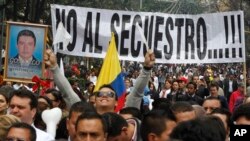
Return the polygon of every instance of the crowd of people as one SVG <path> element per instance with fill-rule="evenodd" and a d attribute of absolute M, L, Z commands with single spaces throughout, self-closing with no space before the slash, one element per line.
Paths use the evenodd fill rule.
<path fill-rule="evenodd" d="M 49 48 L 45 53 L 44 60 L 47 67 L 53 74 L 53 80 L 56 87 L 46 89 L 42 94 L 34 93 L 30 87 L 23 83 L 14 83 L 6 82 L 0 89 L 0 141 L 11 141 L 15 140 L 34 141 L 50 141 L 57 140 L 80 141 L 171 141 L 229 141 L 230 137 L 230 127 L 234 125 L 250 125 L 250 78 L 245 85 L 242 65 L 229 64 L 225 65 L 202 64 L 198 65 L 189 64 L 185 65 L 163 65 L 155 64 L 155 57 L 153 52 L 148 51 L 145 56 L 145 61 L 141 64 L 131 62 L 122 68 L 122 74 L 126 91 L 126 97 L 125 106 L 117 113 L 114 112 L 118 102 L 116 91 L 110 84 L 106 84 L 100 87 L 98 91 L 93 92 L 97 79 L 96 71 L 88 74 L 85 78 L 87 82 L 83 90 L 76 81 L 70 81 L 63 75 L 58 66 L 56 56 Z M 57 124 L 55 129 L 56 135 L 54 136 L 47 131 L 49 125 L 44 122 L 42 117 L 43 111 L 58 108 L 62 110 L 61 120 Z"/>

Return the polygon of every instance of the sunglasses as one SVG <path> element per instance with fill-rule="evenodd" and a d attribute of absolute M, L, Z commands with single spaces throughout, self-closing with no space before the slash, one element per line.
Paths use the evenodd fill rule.
<path fill-rule="evenodd" d="M 25 141 L 25 139 L 12 137 L 8 137 L 4 140 L 7 141 Z"/>
<path fill-rule="evenodd" d="M 98 97 L 104 97 L 104 96 L 113 98 L 115 95 L 115 93 L 113 92 L 97 92 L 94 94 Z"/>

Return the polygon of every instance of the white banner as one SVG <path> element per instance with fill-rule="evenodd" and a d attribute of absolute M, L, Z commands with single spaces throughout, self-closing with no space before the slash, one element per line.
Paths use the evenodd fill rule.
<path fill-rule="evenodd" d="M 190 15 L 182 15 L 161 13 L 124 11 L 100 9 L 58 5 L 51 5 L 52 22 L 53 36 L 55 37 L 58 25 L 61 21 L 72 38 L 68 46 L 63 49 L 63 43 L 59 44 L 58 52 L 69 55 L 91 57 L 104 58 L 112 32 L 114 32 L 116 37 L 116 43 L 118 50 L 120 60 L 144 61 L 144 55 L 147 50 L 146 46 L 140 33 L 135 24 L 139 24 L 143 31 L 149 47 L 154 51 L 157 63 L 215 63 L 238 62 L 245 62 L 244 16 L 243 11 L 238 11 L 208 14 Z"/>

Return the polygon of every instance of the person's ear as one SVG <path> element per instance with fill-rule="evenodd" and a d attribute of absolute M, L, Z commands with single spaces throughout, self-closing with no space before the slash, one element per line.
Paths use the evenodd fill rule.
<path fill-rule="evenodd" d="M 148 139 L 148 141 L 157 141 L 157 135 L 154 133 L 149 133 L 147 137 Z"/>
<path fill-rule="evenodd" d="M 34 119 L 37 112 L 37 110 L 38 109 L 35 108 L 31 109 L 31 115 L 33 119 Z"/>
<path fill-rule="evenodd" d="M 121 131 L 125 134 L 127 135 L 128 133 L 128 127 L 122 127 L 122 130 Z"/>

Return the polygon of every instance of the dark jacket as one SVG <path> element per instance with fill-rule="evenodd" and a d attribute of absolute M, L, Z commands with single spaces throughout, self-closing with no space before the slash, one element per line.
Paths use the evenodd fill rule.
<path fill-rule="evenodd" d="M 202 105 L 204 100 L 199 96 L 198 97 L 195 93 L 194 96 L 188 95 L 190 94 L 186 94 L 184 95 L 180 98 L 180 101 L 186 101 L 193 105 L 193 104 L 197 104 Z"/>
<path fill-rule="evenodd" d="M 42 65 L 42 62 L 37 59 L 33 56 L 32 55 L 32 60 L 28 67 L 34 68 L 41 69 Z M 9 58 L 9 65 L 14 65 L 18 67 L 22 66 L 21 65 L 19 59 L 19 55 L 18 54 L 13 58 Z"/>

